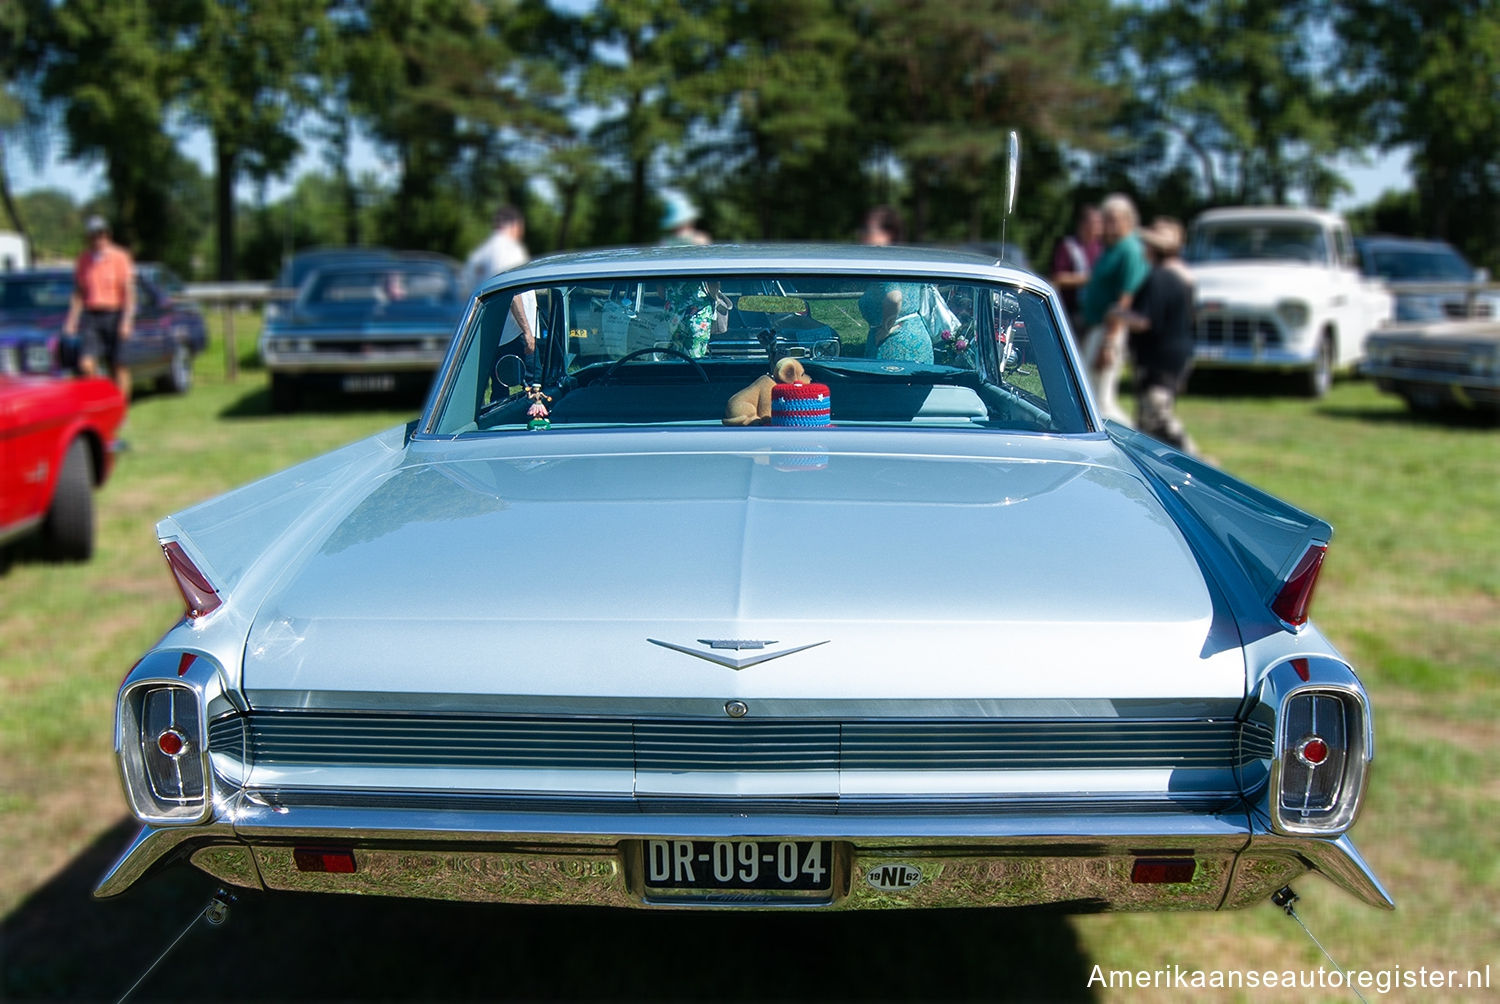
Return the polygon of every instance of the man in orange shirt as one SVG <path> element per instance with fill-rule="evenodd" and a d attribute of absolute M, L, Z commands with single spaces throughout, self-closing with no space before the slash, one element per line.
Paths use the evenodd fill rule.
<path fill-rule="evenodd" d="M 126 250 L 112 242 L 108 222 L 96 214 L 87 220 L 88 247 L 79 255 L 75 265 L 74 287 L 64 328 L 65 336 L 79 336 L 78 368 L 82 374 L 91 376 L 97 374 L 101 356 L 125 400 L 130 398 L 130 374 L 122 359 L 123 343 L 131 337 L 136 304 L 133 260 Z"/>

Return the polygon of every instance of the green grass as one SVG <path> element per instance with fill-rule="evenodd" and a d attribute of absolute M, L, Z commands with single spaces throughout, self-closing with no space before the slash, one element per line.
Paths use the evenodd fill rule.
<path fill-rule="evenodd" d="M 1301 915 L 1343 966 L 1356 968 L 1500 966 L 1500 855 L 1496 854 L 1500 812 L 1500 688 L 1500 430 L 1475 424 L 1417 420 L 1365 382 L 1340 382 L 1323 403 L 1263 395 L 1248 382 L 1184 398 L 1180 411 L 1202 448 L 1222 466 L 1330 520 L 1337 530 L 1313 612 L 1322 629 L 1357 665 L 1377 710 L 1377 759 L 1370 793 L 1354 838 L 1400 904 L 1395 914 L 1370 910 L 1315 876 L 1297 881 Z M 410 418 L 420 402 L 384 402 L 375 410 L 326 400 L 318 411 L 272 416 L 263 373 L 251 367 L 254 324 L 241 314 L 237 328 L 245 368 L 229 383 L 218 337 L 197 367 L 198 385 L 186 397 L 145 396 L 134 405 L 125 435 L 131 445 L 99 499 L 99 552 L 89 565 L 50 566 L 25 549 L 0 583 L 0 912 L 22 932 L 46 928 L 39 911 L 56 910 L 61 928 L 117 916 L 77 895 L 50 897 L 43 891 L 89 879 L 99 865 L 84 851 L 125 816 L 110 753 L 114 689 L 135 658 L 173 622 L 180 606 L 154 540 L 156 519 L 244 482 Z M 1051 920 L 949 922 L 940 918 L 891 927 L 884 921 L 838 921 L 838 929 L 925 939 L 929 929 L 951 942 L 972 935 L 1028 944 L 1012 964 L 1067 973 L 1064 984 L 1026 983 L 1034 993 L 1084 993 L 1080 980 L 1095 963 L 1109 969 L 1316 967 L 1322 958 L 1293 922 L 1269 905 L 1221 915 L 1100 915 Z M 318 984 L 307 969 L 281 975 L 288 995 L 301 985 L 327 996 L 384 996 L 381 983 Z M 88 945 L 119 971 L 141 961 L 102 935 Z M 44 959 L 25 987 L 80 987 Z M 989 947 L 930 944 L 956 959 L 988 957 Z M 168 937 L 165 926 L 145 932 L 130 950 L 159 949 Z M 487 913 L 425 913 L 433 925 Z M 296 910 L 266 924 L 257 937 L 273 938 Z M 810 938 L 825 937 L 812 920 L 798 920 Z M 986 994 L 984 987 L 965 983 L 963 996 Z M 745 930 L 778 929 L 749 919 Z"/>

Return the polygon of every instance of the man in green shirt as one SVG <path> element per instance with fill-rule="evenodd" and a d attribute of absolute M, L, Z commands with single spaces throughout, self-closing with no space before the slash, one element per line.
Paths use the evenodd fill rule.
<path fill-rule="evenodd" d="M 1117 388 L 1124 362 L 1126 333 L 1123 323 L 1109 315 L 1115 310 L 1124 311 L 1130 307 L 1133 295 L 1149 275 L 1150 269 L 1142 244 L 1136 233 L 1138 218 L 1133 202 L 1124 194 L 1112 194 L 1100 205 L 1105 250 L 1095 264 L 1080 297 L 1083 319 L 1087 332 L 1084 344 L 1084 360 L 1089 369 L 1095 397 L 1105 418 L 1128 424 L 1128 417 L 1117 401 Z"/>

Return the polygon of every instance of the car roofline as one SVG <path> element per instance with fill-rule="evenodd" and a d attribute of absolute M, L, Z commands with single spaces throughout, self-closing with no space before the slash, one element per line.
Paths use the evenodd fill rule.
<path fill-rule="evenodd" d="M 500 273 L 481 284 L 478 293 L 482 296 L 502 288 L 535 283 L 597 278 L 633 278 L 707 273 L 738 274 L 773 274 L 814 273 L 870 276 L 876 266 L 893 274 L 992 281 L 997 279 L 1047 292 L 1051 290 L 1034 272 L 982 255 L 928 247 L 797 244 L 722 244 L 705 246 L 612 248 L 550 255 Z"/>

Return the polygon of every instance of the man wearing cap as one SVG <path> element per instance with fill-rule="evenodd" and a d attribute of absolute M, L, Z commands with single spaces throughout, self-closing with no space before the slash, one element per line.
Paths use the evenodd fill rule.
<path fill-rule="evenodd" d="M 123 363 L 123 343 L 131 337 L 136 305 L 133 261 L 129 253 L 110 239 L 110 226 L 103 217 L 95 215 L 86 221 L 88 245 L 76 260 L 73 289 L 63 331 L 66 336 L 79 338 L 78 369 L 83 375 L 92 376 L 98 373 L 101 358 L 124 398 L 129 401 L 131 386 L 129 369 Z"/>
<path fill-rule="evenodd" d="M 1127 326 L 1133 365 L 1133 382 L 1137 395 L 1137 420 L 1140 431 L 1188 453 L 1196 453 L 1196 447 L 1175 411 L 1175 402 L 1190 373 L 1193 355 L 1193 289 L 1191 273 L 1179 257 L 1183 244 L 1183 228 L 1176 220 L 1162 216 L 1138 233 L 1153 269 L 1134 295 L 1129 309 L 1111 312 Z"/>

